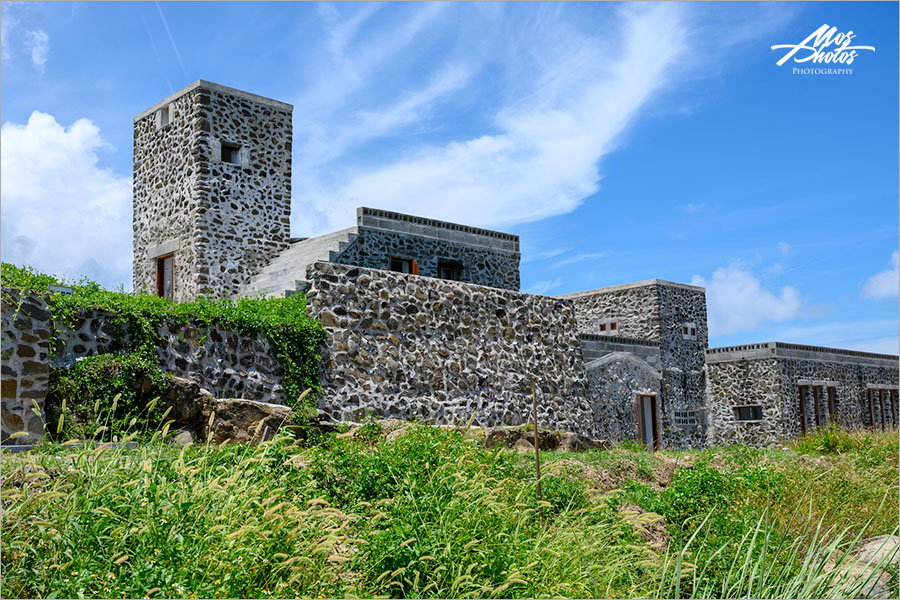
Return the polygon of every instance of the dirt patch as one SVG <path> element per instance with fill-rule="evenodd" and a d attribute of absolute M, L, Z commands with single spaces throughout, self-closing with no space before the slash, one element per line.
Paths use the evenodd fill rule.
<path fill-rule="evenodd" d="M 654 480 L 656 484 L 656 489 L 663 489 L 667 487 L 671 484 L 675 472 L 679 469 L 693 469 L 694 457 L 683 457 L 675 458 L 662 454 L 655 454 L 654 457 L 657 461 L 657 465 L 654 469 Z"/>
<path fill-rule="evenodd" d="M 631 524 L 635 532 L 640 538 L 648 543 L 652 549 L 658 553 L 664 552 L 668 543 L 669 535 L 665 525 L 665 519 L 660 515 L 646 511 L 635 504 L 622 504 L 618 509 L 620 516 Z"/>

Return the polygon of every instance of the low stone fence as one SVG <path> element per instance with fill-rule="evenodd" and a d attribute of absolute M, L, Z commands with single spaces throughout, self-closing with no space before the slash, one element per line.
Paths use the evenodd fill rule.
<path fill-rule="evenodd" d="M 44 432 L 44 404 L 49 378 L 49 360 L 51 332 L 50 314 L 47 308 L 45 297 L 34 293 L 21 293 L 16 290 L 4 290 L 0 312 L 2 324 L 2 341 L 0 345 L 0 361 L 2 365 L 2 377 L 0 397 L 0 429 L 3 443 L 32 444 L 41 440 Z M 9 436 L 20 431 L 28 434 L 10 440 Z"/>
<path fill-rule="evenodd" d="M 43 434 L 44 406 L 51 367 L 68 366 L 80 358 L 104 353 L 133 351 L 132 341 L 125 324 L 114 313 L 100 310 L 85 310 L 78 315 L 72 327 L 59 326 L 55 347 L 51 348 L 51 332 L 57 326 L 51 322 L 45 296 L 4 288 L 2 315 L 2 442 L 27 444 L 39 441 Z M 194 381 L 217 397 L 246 399 L 284 405 L 283 369 L 268 340 L 250 337 L 216 326 L 204 328 L 170 322 L 157 329 L 162 341 L 157 350 L 160 367 L 166 372 Z M 30 435 L 9 439 L 11 434 L 26 430 Z"/>
<path fill-rule="evenodd" d="M 532 380 L 537 384 L 540 426 L 595 437 L 587 379 L 571 301 L 433 278 L 320 262 L 309 269 L 308 313 L 322 322 L 327 334 L 320 377 L 325 391 L 322 408 L 335 419 L 357 420 L 368 414 L 398 419 L 418 418 L 439 423 L 472 423 L 479 426 L 516 425 L 529 421 L 532 408 Z"/>

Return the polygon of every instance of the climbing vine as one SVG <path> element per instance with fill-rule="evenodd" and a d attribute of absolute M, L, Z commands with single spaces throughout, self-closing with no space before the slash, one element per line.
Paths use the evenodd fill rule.
<path fill-rule="evenodd" d="M 61 326 L 73 326 L 80 312 L 89 309 L 103 310 L 113 314 L 114 334 L 121 340 L 128 336 L 135 352 L 148 356 L 154 355 L 163 341 L 158 332 L 161 326 L 166 323 L 203 329 L 215 324 L 247 336 L 268 339 L 284 371 L 284 386 L 288 403 L 300 417 L 312 408 L 313 394 L 307 395 L 305 403 L 298 400 L 304 390 L 322 391 L 317 375 L 320 357 L 317 350 L 325 338 L 325 331 L 320 323 L 306 315 L 306 297 L 301 292 L 285 298 L 243 298 L 238 300 L 199 298 L 193 301 L 178 303 L 157 296 L 106 290 L 94 281 L 82 279 L 75 283 L 67 283 L 29 268 L 2 263 L 2 287 L 47 294 L 49 284 L 63 284 L 74 288 L 71 295 L 50 293 L 49 309 L 55 328 L 53 343 L 58 342 Z"/>

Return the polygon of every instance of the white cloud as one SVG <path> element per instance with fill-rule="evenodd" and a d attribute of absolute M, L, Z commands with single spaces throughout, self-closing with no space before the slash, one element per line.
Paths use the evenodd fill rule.
<path fill-rule="evenodd" d="M 550 259 L 554 258 L 571 250 L 571 247 L 557 247 L 546 250 L 537 252 L 533 252 L 523 249 L 521 262 L 524 263 Z"/>
<path fill-rule="evenodd" d="M 783 241 L 779 241 L 777 245 L 778 252 L 782 255 L 785 256 L 789 254 L 791 250 L 791 246 L 787 243 Z"/>
<path fill-rule="evenodd" d="M 898 335 L 898 320 L 872 320 L 870 321 L 851 321 L 829 322 L 811 326 L 790 328 L 781 333 L 778 340 L 793 343 L 815 345 L 897 355 L 900 342 Z"/>
<path fill-rule="evenodd" d="M 786 286 L 776 293 L 764 289 L 760 280 L 748 269 L 737 262 L 715 270 L 710 281 L 699 275 L 693 276 L 690 284 L 705 287 L 707 291 L 708 321 L 711 336 L 750 330 L 765 322 L 781 322 L 793 319 L 801 315 L 803 303 L 797 290 L 790 286 Z"/>
<path fill-rule="evenodd" d="M 563 266 L 589 260 L 594 260 L 606 257 L 609 253 L 603 252 L 597 253 L 580 253 L 562 260 L 557 263 L 557 266 Z"/>
<path fill-rule="evenodd" d="M 563 284 L 561 278 L 557 277 L 556 279 L 550 280 L 539 281 L 522 292 L 533 294 L 544 295 L 551 290 L 557 288 Z"/>
<path fill-rule="evenodd" d="M 866 283 L 863 290 L 863 295 L 867 297 L 876 299 L 892 297 L 897 297 L 900 292 L 900 252 L 896 251 L 892 255 L 890 262 L 891 267 L 870 277 Z"/>
<path fill-rule="evenodd" d="M 316 169 L 303 156 L 339 158 L 350 144 L 330 128 L 319 135 L 312 131 L 307 147 L 299 148 L 294 189 L 303 190 L 306 205 L 294 212 L 308 222 L 312 212 L 324 228 L 347 226 L 356 206 L 372 206 L 476 225 L 497 225 L 534 220 L 571 211 L 599 189 L 599 163 L 613 148 L 649 98 L 665 84 L 685 48 L 685 31 L 680 22 L 681 8 L 674 4 L 628 6 L 616 11 L 618 31 L 603 30 L 590 37 L 557 19 L 553 11 L 543 16 L 536 34 L 505 41 L 504 74 L 511 83 L 502 89 L 500 106 L 495 108 L 483 133 L 443 143 L 401 148 L 363 166 Z M 437 74 L 418 92 L 400 96 L 395 105 L 353 115 L 349 141 L 358 144 L 374 135 L 397 134 L 397 126 L 420 122 L 437 100 L 444 100 L 450 92 L 461 90 L 476 67 L 455 56 L 449 57 L 445 75 Z M 329 106 L 340 106 L 352 91 L 365 85 L 372 59 L 363 65 L 341 63 L 335 76 L 345 84 L 315 95 L 318 108 L 330 97 Z M 405 43 L 431 23 L 434 11 L 415 16 L 395 37 Z M 345 53 L 350 40 L 359 35 L 357 21 L 337 32 L 335 46 Z M 308 111 L 305 99 L 295 103 L 310 122 L 319 123 L 319 110 Z M 403 47 L 394 40 L 389 51 L 378 50 L 382 58 Z"/>
<path fill-rule="evenodd" d="M 123 282 L 130 288 L 132 255 L 131 240 L 131 178 L 117 175 L 99 165 L 99 152 L 111 148 L 95 125 L 87 119 L 80 119 L 65 128 L 51 115 L 34 111 L 25 125 L 7 122 L 2 125 L 0 192 L 2 196 L 2 253 L 4 261 L 31 265 L 42 271 L 74 278 L 84 274 L 109 287 Z"/>
<path fill-rule="evenodd" d="M 36 30 L 25 32 L 25 42 L 26 48 L 30 51 L 31 59 L 33 65 L 38 72 L 44 73 L 49 53 L 49 37 L 47 33 L 42 30 Z"/>

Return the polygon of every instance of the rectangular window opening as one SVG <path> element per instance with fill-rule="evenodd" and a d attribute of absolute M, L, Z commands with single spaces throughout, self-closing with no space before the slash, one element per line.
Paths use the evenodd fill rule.
<path fill-rule="evenodd" d="M 157 296 L 166 298 L 170 300 L 174 301 L 174 255 L 170 254 L 156 258 L 157 288 Z"/>
<path fill-rule="evenodd" d="M 609 327 L 610 331 L 614 331 L 617 330 L 617 322 L 613 321 L 611 323 L 610 321 Z"/>
<path fill-rule="evenodd" d="M 756 405 L 754 406 L 743 406 L 735 407 L 735 416 L 738 421 L 755 421 L 762 420 L 763 417 L 761 405 Z"/>
<path fill-rule="evenodd" d="M 604 332 L 606 331 L 607 327 L 605 323 L 601 323 L 599 326 L 599 331 Z"/>
<path fill-rule="evenodd" d="M 418 267 L 415 260 L 396 257 L 390 257 L 390 270 L 393 271 L 408 274 L 418 274 Z"/>
<path fill-rule="evenodd" d="M 438 278 L 453 281 L 462 281 L 462 267 L 460 264 L 451 262 L 438 262 Z"/>
<path fill-rule="evenodd" d="M 838 421 L 838 402 L 836 388 L 829 386 L 827 389 L 827 394 L 829 418 L 830 422 L 836 424 Z"/>
<path fill-rule="evenodd" d="M 239 165 L 241 164 L 240 155 L 240 146 L 226 143 L 221 143 L 221 161 L 232 164 Z"/>
<path fill-rule="evenodd" d="M 806 408 L 809 391 L 809 385 L 799 385 L 799 414 L 801 434 L 805 435 L 807 431 Z"/>
<path fill-rule="evenodd" d="M 822 390 L 821 386 L 813 386 L 814 412 L 814 423 L 817 428 L 821 426 L 820 415 L 820 399 L 822 394 Z"/>

